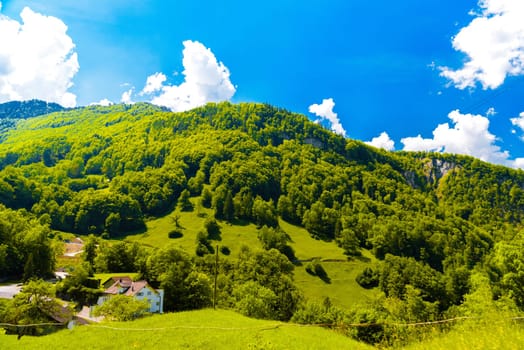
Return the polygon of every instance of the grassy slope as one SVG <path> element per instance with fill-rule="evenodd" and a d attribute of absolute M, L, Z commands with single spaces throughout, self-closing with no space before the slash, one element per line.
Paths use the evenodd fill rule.
<path fill-rule="evenodd" d="M 361 259 L 356 259 L 348 261 L 341 248 L 337 246 L 335 242 L 327 242 L 313 239 L 307 231 L 303 228 L 281 221 L 280 225 L 290 236 L 292 240 L 291 245 L 295 251 L 296 257 L 300 260 L 308 260 L 314 258 L 320 258 L 323 266 L 329 278 L 329 282 L 324 282 L 320 278 L 308 274 L 305 270 L 305 263 L 301 266 L 297 266 L 295 270 L 295 282 L 304 293 L 307 299 L 320 301 L 325 297 L 329 296 L 333 304 L 343 307 L 348 308 L 367 300 L 371 298 L 376 294 L 375 290 L 371 291 L 364 289 L 355 282 L 357 274 L 376 260 L 365 250 Z"/>
<path fill-rule="evenodd" d="M 173 243 L 192 255 L 195 253 L 196 245 L 196 237 L 198 232 L 204 229 L 204 223 L 207 217 L 212 216 L 212 211 L 203 207 L 199 215 L 196 210 L 189 212 L 180 212 L 172 213 L 160 218 L 150 220 L 146 223 L 147 231 L 140 234 L 127 236 L 126 241 L 134 242 L 135 241 L 156 248 L 161 248 Z M 244 244 L 252 247 L 262 249 L 257 237 L 257 230 L 256 226 L 252 224 L 242 225 L 234 225 L 224 222 L 220 222 L 221 230 L 221 241 L 212 241 L 213 245 L 225 246 L 229 248 L 233 256 L 240 252 L 240 247 Z M 180 215 L 179 223 L 182 228 L 183 237 L 170 239 L 167 234 L 174 229 L 173 219 L 174 215 Z M 192 197 L 192 202 L 195 203 L 197 199 Z"/>
<path fill-rule="evenodd" d="M 448 333 L 437 335 L 435 338 L 415 343 L 403 348 L 409 350 L 458 350 L 481 349 L 490 349 L 519 350 L 524 348 L 524 328 L 522 323 L 512 323 L 500 321 L 477 323 L 471 322 L 471 324 L 459 325 L 454 329 Z"/>
<path fill-rule="evenodd" d="M 38 338 L 25 336 L 19 340 L 14 336 L 1 336 L 0 348 L 12 349 L 16 348 L 45 350 L 50 349 L 121 349 L 125 348 L 138 349 L 371 349 L 371 347 L 354 341 L 333 331 L 315 327 L 303 327 L 271 321 L 250 319 L 230 311 L 216 310 L 201 310 L 174 314 L 158 315 L 127 323 L 110 323 L 99 325 L 125 329 L 121 330 L 91 326 L 76 327 L 72 330 L 65 330 L 43 337 Z"/>
<path fill-rule="evenodd" d="M 313 239 L 305 229 L 280 220 L 280 226 L 291 238 L 291 244 L 298 260 L 308 260 L 314 258 L 320 258 L 330 280 L 329 284 L 317 277 L 312 276 L 305 271 L 305 263 L 296 267 L 295 272 L 295 280 L 297 285 L 303 292 L 307 299 L 320 301 L 328 295 L 334 305 L 349 308 L 370 299 L 376 294 L 376 290 L 369 291 L 359 286 L 355 281 L 356 275 L 376 260 L 365 250 L 363 258 L 349 261 L 335 242 L 328 242 Z M 213 215 L 211 210 L 202 208 L 199 216 L 196 211 L 170 214 L 147 222 L 147 232 L 139 234 L 127 236 L 126 241 L 135 241 L 156 248 L 160 248 L 173 243 L 189 253 L 194 254 L 196 246 L 195 241 L 198 231 L 202 230 L 206 217 Z M 246 245 L 261 249 L 260 243 L 257 237 L 258 231 L 254 224 L 237 225 L 221 222 L 221 241 L 212 241 L 212 245 L 227 246 L 231 251 L 231 256 L 236 256 L 241 246 Z M 172 217 L 176 214 L 180 215 L 179 223 L 183 228 L 183 237 L 171 239 L 167 235 L 174 227 Z M 192 198 L 192 203 L 196 202 L 197 198 Z"/>

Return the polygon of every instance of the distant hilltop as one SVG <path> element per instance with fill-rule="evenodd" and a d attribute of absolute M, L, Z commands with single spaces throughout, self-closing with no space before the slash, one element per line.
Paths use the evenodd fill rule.
<path fill-rule="evenodd" d="M 56 103 L 48 102 L 40 100 L 29 100 L 27 101 L 12 101 L 0 104 L 0 119 L 25 119 L 51 113 L 65 110 L 66 108 Z"/>

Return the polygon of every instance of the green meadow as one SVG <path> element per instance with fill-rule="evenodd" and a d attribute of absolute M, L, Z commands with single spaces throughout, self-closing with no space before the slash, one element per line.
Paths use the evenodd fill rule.
<path fill-rule="evenodd" d="M 457 324 L 450 332 L 444 333 L 433 333 L 429 332 L 421 336 L 428 339 L 413 341 L 410 345 L 400 348 L 408 350 L 462 350 L 479 349 L 494 350 L 498 349 L 503 350 L 519 350 L 524 348 L 524 325 L 522 321 L 514 322 L 506 320 L 483 320 L 481 321 L 475 321 L 462 324 Z"/>
<path fill-rule="evenodd" d="M 19 340 L 14 336 L 2 336 L 0 349 L 34 349 L 43 350 L 60 348 L 64 350 L 71 349 L 186 349 L 332 349 L 372 349 L 372 347 L 355 341 L 334 331 L 316 327 L 308 327 L 280 322 L 250 319 L 230 311 L 208 309 L 196 311 L 150 316 L 136 321 L 124 323 L 105 323 L 87 326 L 79 326 L 70 330 L 66 329 L 44 337 L 34 337 L 24 336 Z"/>
<path fill-rule="evenodd" d="M 342 249 L 333 241 L 325 241 L 312 238 L 306 229 L 280 220 L 279 225 L 291 238 L 290 244 L 298 261 L 295 265 L 295 283 L 302 291 L 306 299 L 321 301 L 328 296 L 333 304 L 345 308 L 353 307 L 371 299 L 379 292 L 375 290 L 366 290 L 356 283 L 355 278 L 365 267 L 376 262 L 375 257 L 364 249 L 362 257 L 349 260 L 343 253 Z M 146 222 L 147 231 L 127 236 L 124 241 L 139 243 L 154 248 L 160 248 L 170 244 L 174 244 L 191 254 L 195 253 L 197 232 L 203 230 L 205 219 L 213 215 L 212 210 L 204 208 L 187 212 L 175 211 L 163 217 L 152 219 Z M 262 249 L 258 236 L 258 230 L 255 224 L 239 222 L 232 223 L 219 222 L 221 233 L 217 240 L 211 240 L 212 246 L 227 247 L 230 251 L 230 256 L 235 257 L 243 244 L 253 248 Z M 306 262 L 314 258 L 318 258 L 327 273 L 329 281 L 323 281 L 319 277 L 308 274 L 305 269 Z M 178 221 L 183 235 L 177 238 L 169 238 L 168 233 L 175 229 L 174 216 L 178 216 Z M 199 198 L 191 198 L 194 205 Z"/>

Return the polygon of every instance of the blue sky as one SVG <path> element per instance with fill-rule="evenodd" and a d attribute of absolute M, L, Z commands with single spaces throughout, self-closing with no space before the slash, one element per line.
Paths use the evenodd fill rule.
<path fill-rule="evenodd" d="M 93 103 L 151 101 L 180 111 L 209 101 L 221 100 L 266 102 L 301 113 L 348 137 L 370 142 L 385 149 L 430 150 L 469 154 L 487 161 L 518 167 L 524 166 L 524 20 L 524 5 L 514 0 L 454 1 L 450 0 L 402 1 L 266 1 L 262 3 L 241 1 L 141 1 L 133 0 L 19 1 L 0 1 L 0 102 L 16 99 L 40 98 L 59 102 L 65 105 L 87 105 Z"/>

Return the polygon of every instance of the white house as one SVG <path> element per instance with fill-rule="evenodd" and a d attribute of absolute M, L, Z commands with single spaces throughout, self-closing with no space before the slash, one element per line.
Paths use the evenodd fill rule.
<path fill-rule="evenodd" d="M 150 307 L 148 311 L 152 313 L 163 313 L 164 295 L 164 291 L 161 289 L 153 289 L 145 280 L 139 281 L 133 281 L 129 276 L 123 276 L 121 277 L 113 277 L 106 281 L 103 285 L 105 289 L 102 296 L 99 297 L 97 304 L 101 305 L 114 295 L 120 294 L 135 298 L 137 300 L 148 300 Z"/>

